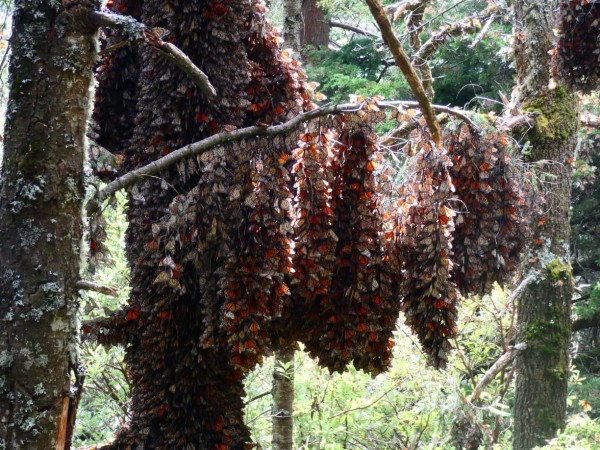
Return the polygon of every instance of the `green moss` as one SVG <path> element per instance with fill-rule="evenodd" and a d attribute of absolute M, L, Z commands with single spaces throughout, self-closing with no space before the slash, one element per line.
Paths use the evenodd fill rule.
<path fill-rule="evenodd" d="M 553 281 L 557 281 L 561 280 L 566 281 L 572 279 L 572 269 L 569 263 L 564 263 L 559 260 L 560 259 L 556 259 L 546 266 L 546 270 Z"/>
<path fill-rule="evenodd" d="M 525 330 L 524 335 L 530 349 L 548 356 L 557 355 L 560 348 L 561 336 L 562 335 L 560 327 L 556 323 L 556 321 L 537 321 L 528 325 Z"/>
<path fill-rule="evenodd" d="M 545 142 L 568 139 L 576 133 L 577 125 L 577 117 L 576 98 L 561 87 L 554 90 L 548 91 L 544 94 L 523 103 L 523 111 L 531 116 L 534 121 L 534 126 L 530 131 L 528 136 L 531 141 L 538 144 L 542 144 Z"/>

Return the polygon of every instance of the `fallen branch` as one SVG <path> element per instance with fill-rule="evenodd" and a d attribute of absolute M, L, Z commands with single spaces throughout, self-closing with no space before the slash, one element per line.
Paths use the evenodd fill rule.
<path fill-rule="evenodd" d="M 508 366 L 515 358 L 518 355 L 528 348 L 526 343 L 519 343 L 514 346 L 509 348 L 508 352 L 504 353 L 486 372 L 476 385 L 468 401 L 472 403 L 477 400 L 485 388 L 496 376 L 500 372 Z"/>
<path fill-rule="evenodd" d="M 387 45 L 391 52 L 397 65 L 402 72 L 419 104 L 432 136 L 432 140 L 436 147 L 441 148 L 443 144 L 443 138 L 441 128 L 438 122 L 431 104 L 428 98 L 422 83 L 408 57 L 402 48 L 401 44 L 396 36 L 379 0 L 365 0 L 375 20 L 379 26 L 384 41 Z"/>
<path fill-rule="evenodd" d="M 250 138 L 281 135 L 291 131 L 300 124 L 324 116 L 362 110 L 366 103 L 350 103 L 327 106 L 299 114 L 285 123 L 268 127 L 254 126 L 234 130 L 230 132 L 226 131 L 216 134 L 194 143 L 189 144 L 172 152 L 165 156 L 144 166 L 129 172 L 114 180 L 107 185 L 88 201 L 86 208 L 87 212 L 90 216 L 99 211 L 102 202 L 113 195 L 119 190 L 128 188 L 144 177 L 155 175 L 182 160 L 221 145 Z M 431 109 L 454 115 L 476 127 L 478 126 L 461 110 L 440 105 L 428 105 Z M 377 104 L 381 107 L 385 108 L 412 107 L 420 107 L 420 103 L 416 101 L 385 101 Z"/>
<path fill-rule="evenodd" d="M 98 11 L 92 11 L 88 13 L 88 18 L 91 24 L 97 27 L 109 27 L 121 29 L 129 39 L 145 42 L 187 74 L 190 79 L 198 86 L 205 97 L 209 100 L 215 97 L 217 93 L 206 74 L 195 65 L 178 47 L 171 43 L 163 41 L 155 32 L 149 29 L 143 24 L 132 17 Z"/>
<path fill-rule="evenodd" d="M 330 27 L 334 27 L 347 30 L 359 34 L 375 39 L 379 38 L 379 36 L 366 30 L 347 24 L 335 21 L 329 21 L 329 23 Z"/>
<path fill-rule="evenodd" d="M 85 280 L 81 280 L 76 283 L 76 287 L 81 290 L 84 290 L 96 292 L 112 297 L 119 297 L 119 293 L 118 289 L 112 287 L 100 285 L 96 283 L 89 281 Z"/>

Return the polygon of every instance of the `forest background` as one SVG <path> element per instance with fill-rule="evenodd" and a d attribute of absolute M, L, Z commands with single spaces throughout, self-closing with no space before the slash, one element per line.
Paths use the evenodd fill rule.
<path fill-rule="evenodd" d="M 412 335 L 401 322 L 398 329 L 392 369 L 374 378 L 351 368 L 343 374 L 328 374 L 301 351 L 296 351 L 293 364 L 268 359 L 246 377 L 245 413 L 254 441 L 264 448 L 270 448 L 273 372 L 294 380 L 294 435 L 297 448 L 315 449 L 372 448 L 453 448 L 461 432 L 460 423 L 466 417 L 476 425 L 487 448 L 510 448 L 514 394 L 514 369 L 508 365 L 474 400 L 470 397 L 487 369 L 514 343 L 515 297 L 509 287 L 505 291 L 498 286 L 490 296 L 469 298 L 462 303 L 458 333 L 447 369 L 439 371 L 426 367 L 426 359 Z M 572 367 L 570 371 L 568 428 L 545 448 L 598 448 L 600 400 L 600 285 L 598 280 L 600 259 L 599 219 L 600 185 L 595 176 L 600 159 L 594 117 L 599 111 L 597 94 L 580 97 L 588 126 L 581 128 L 576 157 L 573 162 L 573 266 L 577 284 L 573 310 Z M 332 102 L 345 101 L 348 95 L 368 96 L 379 95 L 392 99 L 410 98 L 410 90 L 386 50 L 363 2 L 326 0 L 318 3 L 330 28 L 327 34 L 328 45 L 303 43 L 302 57 L 309 79 L 320 83 L 318 90 Z M 498 13 L 449 36 L 430 61 L 436 103 L 468 110 L 471 120 L 491 123 L 503 110 L 503 96 L 509 95 L 515 75 L 512 53 L 512 25 L 507 13 Z M 127 419 L 129 385 L 121 347 L 106 349 L 86 341 L 81 345 L 87 367 L 86 386 L 79 408 L 75 447 L 106 441 Z M 82 300 L 81 319 L 88 322 L 120 307 L 127 300 L 128 268 L 124 254 L 124 196 L 117 195 L 117 202 L 105 213 L 110 263 L 101 264 L 90 277 L 99 285 L 113 287 L 118 296 L 87 291 Z M 453 23 L 467 23 L 473 11 L 485 10 L 487 1 L 439 1 L 424 11 L 423 40 Z M 283 27 L 284 5 L 273 0 L 270 13 L 273 23 Z M 390 150 L 388 162 L 402 175 L 403 155 Z M 382 125 L 380 134 L 394 131 L 392 122 Z M 401 37 L 407 25 L 399 20 L 396 30 Z M 9 20 L 10 4 L 6 5 L 5 27 Z M 6 68 L 5 58 L 0 70 Z"/>

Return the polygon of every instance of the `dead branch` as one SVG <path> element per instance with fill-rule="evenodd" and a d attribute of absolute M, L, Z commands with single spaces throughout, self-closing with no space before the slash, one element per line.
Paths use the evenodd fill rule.
<path fill-rule="evenodd" d="M 149 29 L 143 24 L 132 17 L 98 11 L 92 11 L 88 13 L 88 18 L 91 24 L 96 27 L 107 27 L 116 28 L 122 30 L 129 40 L 141 41 L 151 46 L 160 54 L 166 58 L 186 73 L 191 80 L 198 86 L 205 97 L 209 100 L 216 96 L 216 91 L 205 73 L 196 66 L 178 47 L 171 43 L 163 41 L 154 31 Z"/>
<path fill-rule="evenodd" d="M 486 372 L 476 385 L 468 401 L 472 403 L 477 400 L 487 385 L 494 379 L 496 375 L 508 366 L 515 358 L 519 354 L 528 348 L 526 343 L 520 343 L 512 347 L 497 360 Z"/>
<path fill-rule="evenodd" d="M 471 44 L 468 46 L 471 50 L 472 49 L 484 38 L 488 31 L 491 25 L 494 21 L 496 17 L 495 15 L 491 15 L 484 24 L 480 31 L 473 40 Z"/>
<path fill-rule="evenodd" d="M 365 0 L 375 20 L 378 24 L 384 41 L 388 46 L 393 56 L 397 66 L 400 68 L 418 102 L 431 133 L 433 141 L 437 148 L 441 148 L 443 144 L 443 140 L 441 128 L 435 114 L 421 81 L 410 62 L 408 57 L 402 48 L 401 44 L 396 36 L 379 0 Z"/>
<path fill-rule="evenodd" d="M 597 116 L 590 114 L 583 114 L 580 119 L 580 122 L 582 126 L 592 128 L 600 128 L 600 118 Z"/>
<path fill-rule="evenodd" d="M 89 281 L 85 280 L 81 280 L 76 283 L 76 287 L 81 290 L 84 290 L 96 292 L 112 297 L 119 297 L 119 293 L 118 289 L 109 286 L 105 286 Z"/>
<path fill-rule="evenodd" d="M 433 34 L 421 47 L 414 55 L 412 59 L 413 63 L 426 60 L 441 46 L 455 37 L 468 33 L 472 33 L 483 29 L 480 21 L 489 19 L 499 7 L 491 3 L 483 12 L 475 14 L 458 22 L 447 25 L 441 28 L 438 32 Z"/>
<path fill-rule="evenodd" d="M 444 113 L 455 116 L 464 121 L 468 123 L 476 129 L 480 129 L 480 127 L 468 117 L 465 110 L 450 107 L 441 105 L 432 104 L 431 106 L 433 110 L 439 113 Z M 401 106 L 402 107 L 420 107 L 420 103 L 417 101 L 395 101 L 383 101 L 379 103 L 379 106 L 384 107 L 392 107 L 396 108 Z"/>
<path fill-rule="evenodd" d="M 335 21 L 331 20 L 333 21 L 329 21 L 329 23 L 330 27 L 334 27 L 347 30 L 359 34 L 375 39 L 377 39 L 379 36 L 366 30 L 347 24 Z"/>
<path fill-rule="evenodd" d="M 403 0 L 384 7 L 384 11 L 389 15 L 392 23 L 395 22 L 405 14 L 411 12 L 415 10 L 421 6 L 422 0 Z"/>

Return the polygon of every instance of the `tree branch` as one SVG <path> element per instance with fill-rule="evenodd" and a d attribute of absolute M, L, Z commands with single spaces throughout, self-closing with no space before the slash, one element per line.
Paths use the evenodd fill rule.
<path fill-rule="evenodd" d="M 475 14 L 460 21 L 443 27 L 429 38 L 413 56 L 412 60 L 414 64 L 426 60 L 441 46 L 456 36 L 460 36 L 466 33 L 472 33 L 479 30 L 483 31 L 481 21 L 490 19 L 498 7 L 492 4 L 486 8 L 483 12 Z"/>
<path fill-rule="evenodd" d="M 572 332 L 581 331 L 589 328 L 600 327 L 600 311 L 597 311 L 592 317 L 586 318 L 581 318 L 574 321 L 572 325 Z"/>
<path fill-rule="evenodd" d="M 585 127 L 596 128 L 600 128 L 600 120 L 597 116 L 590 114 L 582 114 L 580 120 L 581 125 Z"/>
<path fill-rule="evenodd" d="M 334 27 L 347 30 L 359 34 L 375 39 L 379 38 L 379 36 L 366 30 L 347 24 L 331 20 L 329 23 L 330 27 Z"/>
<path fill-rule="evenodd" d="M 526 343 L 519 343 L 512 347 L 497 360 L 486 372 L 476 385 L 469 399 L 471 403 L 477 400 L 487 385 L 494 379 L 497 374 L 508 366 L 515 358 L 518 355 L 528 348 Z"/>
<path fill-rule="evenodd" d="M 178 47 L 171 43 L 163 41 L 154 31 L 150 30 L 143 24 L 132 17 L 98 11 L 91 11 L 88 15 L 90 23 L 97 27 L 108 27 L 117 28 L 123 31 L 128 39 L 145 42 L 183 71 L 198 86 L 205 97 L 210 100 L 216 96 L 216 91 L 205 73 L 196 66 Z"/>
<path fill-rule="evenodd" d="M 90 281 L 85 280 L 81 280 L 76 283 L 76 287 L 81 290 L 85 290 L 90 291 L 101 293 L 108 296 L 115 297 L 119 297 L 119 293 L 118 289 L 111 287 L 107 286 L 103 286 Z"/>
<path fill-rule="evenodd" d="M 107 185 L 88 201 L 86 208 L 88 215 L 98 212 L 103 201 L 115 194 L 119 190 L 128 188 L 144 177 L 154 175 L 186 158 L 197 155 L 212 148 L 229 143 L 255 137 L 274 136 L 290 132 L 301 123 L 325 116 L 362 110 L 366 103 L 348 103 L 323 107 L 297 115 L 285 123 L 268 127 L 254 126 L 243 128 L 229 132 L 225 131 L 188 145 L 174 151 L 163 157 L 144 166 L 129 172 L 114 180 Z M 476 124 L 461 110 L 440 105 L 429 105 L 430 108 L 456 116 L 477 128 Z M 385 101 L 377 104 L 381 107 L 387 108 L 408 107 L 420 107 L 420 103 L 416 101 Z"/>
<path fill-rule="evenodd" d="M 408 57 L 402 48 L 401 44 L 395 34 L 379 0 L 365 0 L 375 20 L 378 24 L 384 41 L 388 46 L 393 56 L 397 66 L 400 68 L 418 102 L 431 133 L 434 144 L 440 149 L 443 145 L 443 140 L 441 128 L 425 91 L 422 83 L 410 62 Z"/>

